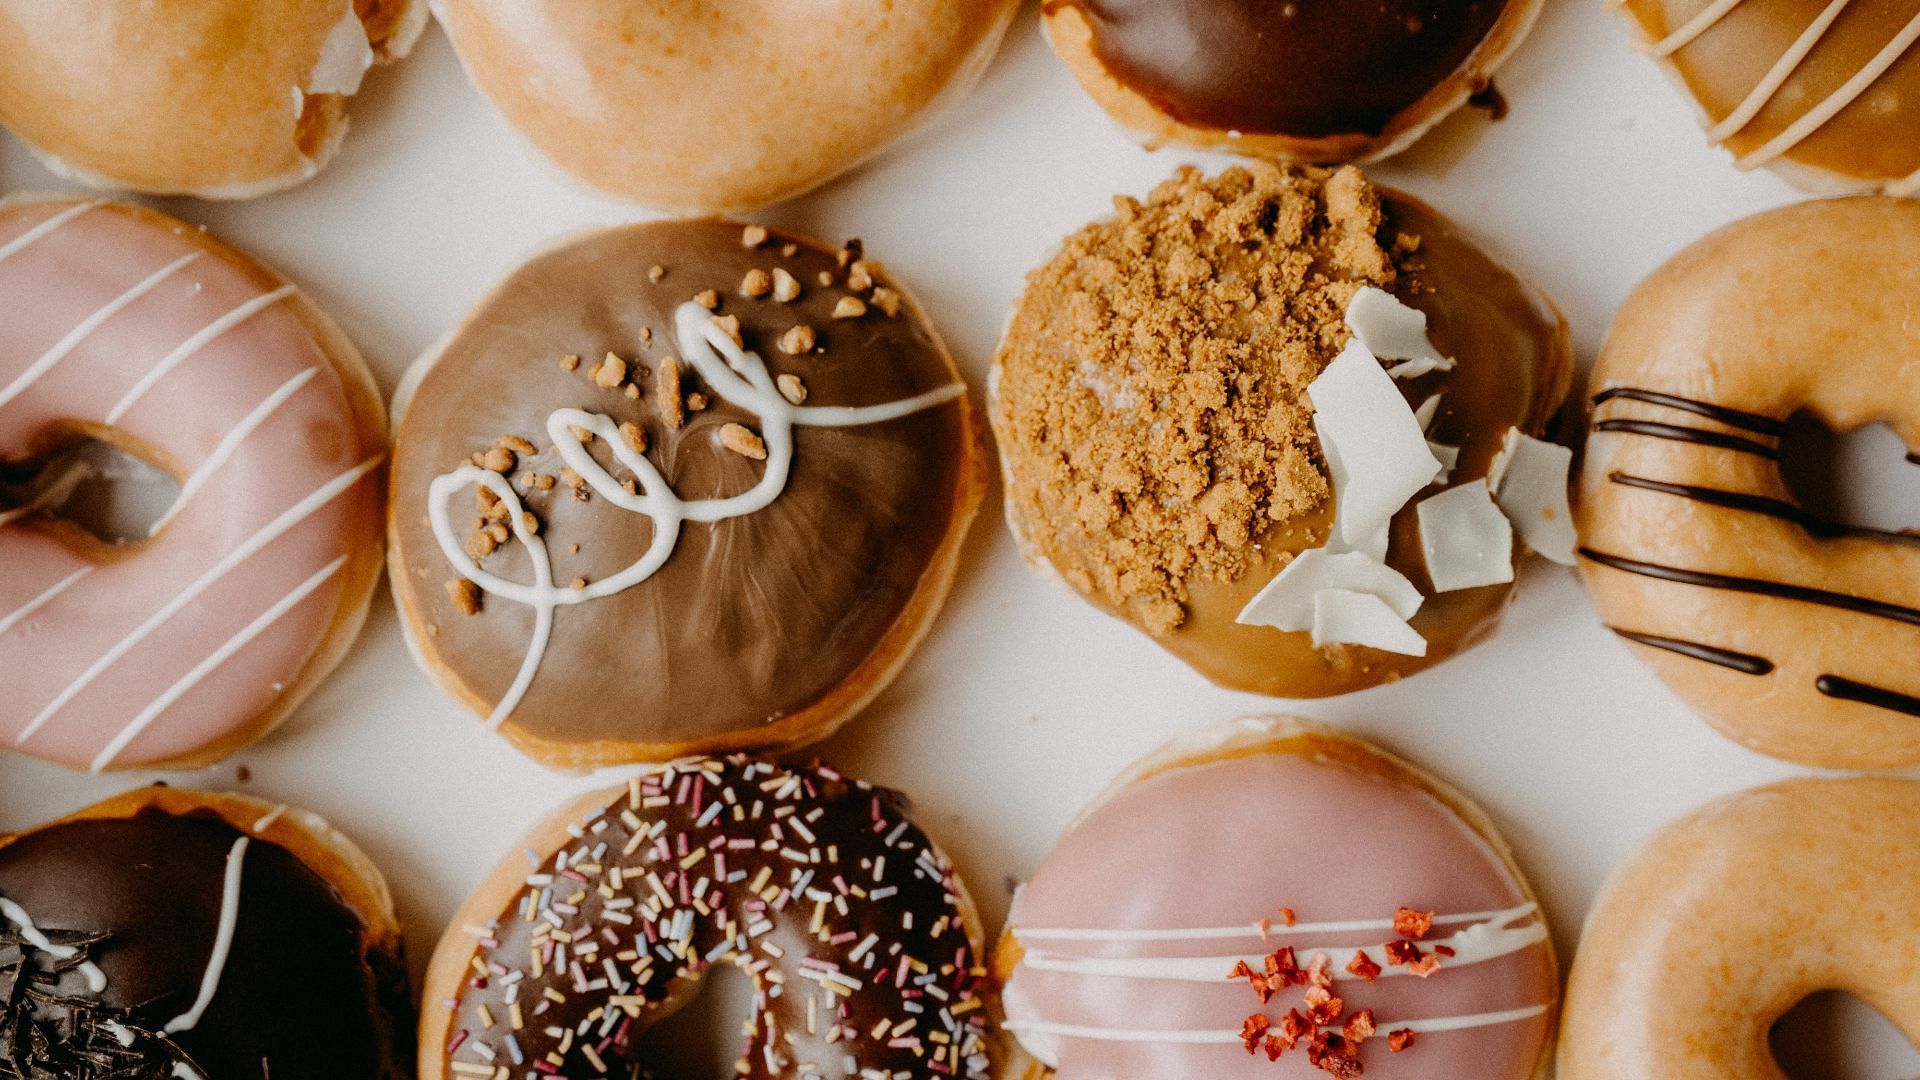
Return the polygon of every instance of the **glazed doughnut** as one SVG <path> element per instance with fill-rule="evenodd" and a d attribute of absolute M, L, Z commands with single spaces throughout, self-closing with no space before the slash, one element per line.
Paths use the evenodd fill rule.
<path fill-rule="evenodd" d="M 194 767 L 217 760 L 265 732 L 292 710 L 337 663 L 360 629 L 380 568 L 384 412 L 370 374 L 351 343 L 319 309 L 277 274 L 200 230 L 134 205 L 16 198 L 0 208 L 0 396 L 0 630 L 0 667 L 8 672 L 0 714 L 0 745 L 77 768 Z M 145 538 L 109 544 L 32 494 L 68 466 L 70 452 L 98 441 L 173 476 L 180 492 Z"/>
<path fill-rule="evenodd" d="M 1853 4 L 1838 0 L 1623 0 L 1622 9 L 1642 44 L 1693 99 L 1711 141 L 1729 150 L 1741 170 L 1767 166 L 1802 188 L 1830 193 L 1883 191 L 1901 196 L 1920 192 L 1920 3 L 1908 0 Z"/>
<path fill-rule="evenodd" d="M 1462 587 L 1427 557 L 1422 519 L 1438 498 L 1480 498 L 1514 432 L 1539 436 L 1566 393 L 1572 367 L 1567 328 L 1552 302 L 1488 257 L 1446 219 L 1411 197 L 1374 188 L 1360 173 L 1256 164 L 1207 178 L 1189 170 L 1069 238 L 1060 254 L 1033 274 L 993 361 L 991 416 L 1005 468 L 1008 518 L 1030 561 L 1052 570 L 1096 606 L 1126 619 L 1213 681 L 1237 689 L 1295 698 L 1344 693 L 1422 670 L 1491 634 L 1511 595 L 1512 563 L 1497 510 L 1476 587 Z M 1322 421 L 1310 395 L 1352 350 L 1396 415 L 1360 416 L 1351 473 L 1406 464 L 1386 460 L 1387 421 L 1424 469 L 1375 516 L 1379 530 L 1329 561 L 1320 559 L 1346 538 Z M 1358 558 L 1391 586 L 1399 653 L 1253 613 L 1291 566 L 1318 569 Z M 1394 367 L 1386 377 L 1351 330 L 1362 293 L 1430 330 L 1421 347 L 1458 360 Z"/>
<path fill-rule="evenodd" d="M 392 582 L 421 661 L 447 692 L 493 722 L 523 751 L 558 769 L 757 747 L 788 747 L 825 737 L 874 696 L 902 666 L 943 602 L 984 483 L 974 419 L 949 354 L 918 309 L 874 260 L 755 226 L 706 219 L 636 225 L 585 235 L 532 259 L 497 288 L 403 386 L 392 485 Z"/>
<path fill-rule="evenodd" d="M 1915 886 L 1920 877 L 1920 785 L 1897 778 L 1798 779 L 1724 798 L 1665 828 L 1613 879 L 1589 917 L 1570 979 L 1558 1065 L 1560 1080 L 1773 1080 L 1783 1075 L 1769 1049 L 1769 1030 L 1792 1007 L 1816 991 L 1842 990 L 1859 996 L 1907 1033 L 1920 1029 L 1920 975 L 1909 950 L 1911 928 L 1920 917 Z"/>
<path fill-rule="evenodd" d="M 1350 737 L 1290 718 L 1253 718 L 1186 736 L 1130 768 L 1082 813 L 1016 898 L 993 965 L 1004 986 L 1006 1025 L 1033 1059 L 1008 1075 L 1033 1080 L 1156 1080 L 1334 1076 L 1422 1077 L 1428 1080 L 1528 1080 L 1544 1074 L 1551 1045 L 1558 970 L 1538 903 L 1489 820 L 1463 796 L 1404 762 Z"/>
<path fill-rule="evenodd" d="M 1615 319 L 1592 376 L 1592 420 L 1577 509 L 1585 580 L 1602 619 L 1675 690 L 1727 736 L 1760 752 L 1819 767 L 1879 769 L 1920 765 L 1920 679 L 1912 660 L 1920 641 L 1920 538 L 1821 521 L 1798 504 L 1782 476 L 1784 421 L 1804 411 L 1838 432 L 1884 420 L 1911 448 L 1920 448 L 1920 345 L 1920 204 L 1875 196 L 1789 206 L 1728 227 L 1688 248 L 1639 287 Z"/>
<path fill-rule="evenodd" d="M 0 0 L 0 121 L 24 139 L 50 168 L 65 177 L 106 189 L 244 199 L 292 186 L 313 176 L 333 158 L 347 130 L 346 105 L 371 65 L 405 56 L 427 22 L 425 0 L 190 0 L 127 4 L 111 0 Z"/>
<path fill-rule="evenodd" d="M 793 769 L 734 756 L 653 766 L 624 787 L 579 798 L 534 828 L 467 901 L 434 955 L 427 975 L 420 1044 L 420 1079 L 517 1076 L 525 1069 L 568 1076 L 651 1076 L 647 1029 L 694 999 L 713 964 L 735 964 L 753 980 L 755 1002 L 737 1075 L 772 1080 L 832 1077 L 994 1077 L 977 917 L 947 857 L 908 818 L 905 798 L 819 766 Z M 539 856 L 531 874 L 520 847 Z"/>
<path fill-rule="evenodd" d="M 662 209 L 736 213 L 798 196 L 855 166 L 979 81 L 1018 5 L 1017 0 L 837 0 L 754 4 L 749 10 L 712 2 L 637 5 L 618 0 L 436 0 L 435 8 L 472 80 L 511 125 L 560 167 L 596 189 Z"/>
<path fill-rule="evenodd" d="M 1545 5 L 1539 0 L 1389 0 L 1361 6 L 1276 4 L 1260 0 L 1050 0 L 1043 7 L 1045 28 L 1052 45 L 1082 85 L 1110 115 L 1152 147 L 1168 144 L 1314 163 L 1372 161 L 1398 153 L 1490 84 L 1495 71 L 1520 44 Z"/>
<path fill-rule="evenodd" d="M 200 1080 L 397 1080 L 406 1075 L 413 1013 L 391 899 L 380 873 L 352 843 L 313 814 L 240 796 L 151 787 L 116 797 L 22 834 L 0 838 L 0 980 L 11 989 L 0 1002 L 0 1077 L 23 1080 L 57 1077 Z"/>

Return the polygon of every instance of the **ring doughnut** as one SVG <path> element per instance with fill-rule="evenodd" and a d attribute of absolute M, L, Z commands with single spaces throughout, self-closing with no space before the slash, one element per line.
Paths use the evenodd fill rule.
<path fill-rule="evenodd" d="M 1882 197 L 1857 197 L 1793 206 L 1731 225 L 1688 248 L 1640 286 L 1617 316 L 1592 374 L 1592 419 L 1578 512 L 1584 578 L 1602 617 L 1660 677 L 1725 735 L 1757 751 L 1817 767 L 1880 769 L 1920 764 L 1920 682 L 1912 659 L 1920 642 L 1920 538 L 1820 521 L 1795 501 L 1780 468 L 1786 419 L 1804 410 L 1837 432 L 1884 420 L 1911 448 L 1920 448 L 1920 328 L 1911 313 L 1920 300 L 1920 204 Z"/>
<path fill-rule="evenodd" d="M 1769 1031 L 1796 1003 L 1818 991 L 1843 990 L 1867 1001 L 1906 1033 L 1920 1030 L 1920 969 L 1911 961 L 1910 932 L 1920 914 L 1914 885 L 1920 878 L 1920 784 L 1889 778 L 1796 779 L 1722 799 L 1665 828 L 1613 879 L 1589 917 L 1570 978 L 1558 1065 L 1560 1080 L 1774 1080 L 1783 1075 L 1769 1048 Z"/>
<path fill-rule="evenodd" d="M 19 835 L 0 837 L 0 983 L 29 990 L 0 997 L 1 1076 L 205 1080 L 254 1076 L 285 1080 L 396 1080 L 405 1075 L 413 1012 L 391 899 L 380 873 L 352 843 L 313 814 L 244 797 L 155 786 L 127 793 Z"/>
<path fill-rule="evenodd" d="M 335 155 L 347 131 L 346 106 L 370 66 L 404 57 L 423 29 L 428 15 L 426 0 L 195 0 L 191 3 L 126 4 L 111 0 L 0 0 L 0 123 L 16 131 L 57 174 L 100 188 L 219 199 L 255 197 L 298 184 L 319 172 Z"/>
<path fill-rule="evenodd" d="M 436 951 L 427 974 L 420 1044 L 420 1080 L 517 1075 L 527 1067 L 568 1076 L 650 1075 L 646 1029 L 694 999 L 710 966 L 734 963 L 752 978 L 756 999 L 738 1075 L 778 1080 L 826 1077 L 960 1077 L 981 1080 L 993 1075 L 977 917 L 946 856 L 906 817 L 906 799 L 822 767 L 789 768 L 733 756 L 651 767 L 624 787 L 581 797 L 538 825 L 467 901 Z M 531 874 L 522 847 L 540 858 Z"/>
<path fill-rule="evenodd" d="M 1035 1060 L 1009 1074 L 1029 1080 L 1162 1080 L 1167 1077 L 1254 1080 L 1278 1075 L 1489 1080 L 1530 1080 L 1543 1074 L 1550 1054 L 1558 971 L 1538 903 L 1489 820 L 1464 797 L 1419 770 L 1356 739 L 1298 720 L 1270 717 L 1243 720 L 1184 737 L 1132 767 L 1084 809 L 1039 869 L 1018 892 L 995 958 L 1009 1029 Z"/>
<path fill-rule="evenodd" d="M 215 761 L 267 731 L 290 712 L 339 661 L 363 622 L 381 564 L 381 468 L 385 455 L 383 408 L 370 374 L 351 343 L 315 305 L 271 270 L 196 228 L 130 204 L 14 199 L 0 208 L 0 399 L 0 633 L 0 665 L 8 674 L 0 714 L 0 745 L 77 768 L 194 767 Z M 18 498 L 55 473 L 70 476 L 66 454 L 94 442 L 107 444 L 178 481 L 178 498 L 140 540 L 104 542 L 35 497 Z"/>
<path fill-rule="evenodd" d="M 918 309 L 874 260 L 757 226 L 706 220 L 649 223 L 588 234 L 537 256 L 504 281 L 402 387 L 392 484 L 391 579 L 420 660 L 441 686 L 541 762 L 563 769 L 810 742 L 827 736 L 887 685 L 925 633 L 952 583 L 962 539 L 985 485 L 974 418 L 949 354 Z"/>
<path fill-rule="evenodd" d="M 837 0 L 754 4 L 748 9 L 715 2 L 640 4 L 611 0 L 439 0 L 435 8 L 473 82 L 513 127 L 560 167 L 596 189 L 658 208 L 698 212 L 743 212 L 802 194 L 853 167 L 978 82 L 1018 6 L 1017 0 Z"/>

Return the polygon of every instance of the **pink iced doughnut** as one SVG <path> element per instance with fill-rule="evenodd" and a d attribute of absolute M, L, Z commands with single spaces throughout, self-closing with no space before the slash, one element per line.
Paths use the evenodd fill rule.
<path fill-rule="evenodd" d="M 383 408 L 369 374 L 352 344 L 315 306 L 273 272 L 194 227 L 131 205 L 53 199 L 0 201 L 0 481 L 0 556 L 0 746 L 74 767 L 196 766 L 216 760 L 263 733 L 292 709 L 337 662 L 360 627 L 380 564 Z M 174 476 L 181 491 L 144 540 L 110 544 L 47 509 L 44 480 L 76 441 L 101 440 Z"/>

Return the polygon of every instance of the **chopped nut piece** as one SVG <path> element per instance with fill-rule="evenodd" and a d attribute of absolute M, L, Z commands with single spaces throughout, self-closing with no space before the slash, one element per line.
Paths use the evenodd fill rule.
<path fill-rule="evenodd" d="M 503 474 L 510 472 L 517 463 L 517 459 L 513 452 L 503 447 L 495 447 L 485 452 L 482 458 L 481 467 L 496 473 Z"/>
<path fill-rule="evenodd" d="M 843 268 L 860 259 L 863 253 L 863 242 L 857 238 L 850 238 L 836 256 L 838 265 Z"/>
<path fill-rule="evenodd" d="M 781 247 L 781 252 L 784 257 L 791 258 L 797 254 L 798 248 L 797 244 L 791 243 L 786 243 Z"/>
<path fill-rule="evenodd" d="M 722 445 L 729 450 L 754 460 L 765 460 L 767 456 L 766 445 L 760 437 L 744 426 L 737 423 L 727 423 L 719 430 L 719 438 Z"/>
<path fill-rule="evenodd" d="M 457 610 L 464 615 L 471 616 L 479 613 L 482 605 L 481 592 L 476 584 L 469 580 L 463 578 L 447 581 L 446 587 L 449 598 Z"/>
<path fill-rule="evenodd" d="M 793 327 L 782 336 L 779 343 L 782 351 L 790 355 L 799 355 L 812 351 L 816 342 L 816 334 L 811 326 L 801 324 Z"/>
<path fill-rule="evenodd" d="M 759 268 L 754 268 L 747 271 L 739 287 L 739 292 L 742 296 L 750 298 L 759 298 L 767 296 L 772 290 L 772 278 L 766 271 Z"/>
<path fill-rule="evenodd" d="M 511 511 L 504 502 L 497 501 L 488 508 L 484 516 L 485 521 L 506 521 Z"/>
<path fill-rule="evenodd" d="M 560 479 L 571 488 L 582 488 L 585 484 L 584 480 L 573 468 L 567 467 L 561 470 Z"/>
<path fill-rule="evenodd" d="M 641 326 L 639 333 L 643 346 L 647 346 L 651 344 L 653 336 L 653 332 L 651 328 L 646 326 Z"/>
<path fill-rule="evenodd" d="M 583 444 L 591 443 L 594 439 L 594 434 L 590 429 L 577 425 L 569 425 L 568 428 L 570 434 Z"/>
<path fill-rule="evenodd" d="M 772 294 L 775 300 L 782 303 L 788 303 L 798 298 L 802 290 L 800 282 L 789 272 L 783 268 L 776 268 L 772 274 Z"/>
<path fill-rule="evenodd" d="M 768 230 L 764 226 L 756 225 L 748 225 L 743 229 L 741 241 L 743 247 L 750 248 L 757 248 L 766 242 L 769 236 Z"/>
<path fill-rule="evenodd" d="M 883 286 L 875 288 L 870 295 L 870 302 L 890 317 L 895 317 L 899 314 L 902 304 L 901 296 L 897 291 Z"/>
<path fill-rule="evenodd" d="M 569 544 L 569 554 L 578 554 L 581 549 L 578 543 Z"/>
<path fill-rule="evenodd" d="M 498 544 L 505 544 L 512 536 L 512 532 L 507 524 L 500 522 L 493 522 L 488 525 L 484 531 Z"/>
<path fill-rule="evenodd" d="M 555 485 L 555 477 L 545 474 L 533 474 L 530 482 L 533 488 L 543 491 L 551 491 Z"/>
<path fill-rule="evenodd" d="M 648 276 L 650 281 L 657 283 L 664 279 L 666 275 L 666 269 L 662 266 L 656 264 L 649 269 Z"/>
<path fill-rule="evenodd" d="M 587 580 L 583 577 L 575 577 L 570 584 L 571 589 L 579 590 L 584 589 L 587 584 Z"/>
<path fill-rule="evenodd" d="M 536 445 L 526 439 L 512 435 L 501 436 L 497 445 L 520 455 L 531 456 L 538 452 Z"/>
<path fill-rule="evenodd" d="M 864 292 L 872 288 L 875 284 L 872 272 L 872 267 L 867 260 L 862 259 L 854 261 L 849 269 L 847 284 L 849 289 L 858 292 Z"/>
<path fill-rule="evenodd" d="M 634 383 L 628 383 L 622 390 L 623 396 L 631 400 L 637 400 L 640 396 L 640 391 L 638 385 Z"/>
<path fill-rule="evenodd" d="M 570 372 L 575 370 L 580 366 L 581 360 L 578 355 L 570 354 L 561 358 L 559 362 L 559 366 L 561 370 Z"/>
<path fill-rule="evenodd" d="M 522 511 L 522 526 L 531 535 L 539 535 L 541 527 L 541 523 L 537 516 L 530 511 Z"/>
<path fill-rule="evenodd" d="M 591 375 L 596 386 L 608 389 L 617 388 L 625 381 L 628 369 L 626 362 L 613 353 L 609 351 Z"/>
<path fill-rule="evenodd" d="M 867 313 L 867 305 L 857 297 L 851 296 L 844 296 L 836 304 L 832 314 L 835 319 L 858 319 Z"/>
<path fill-rule="evenodd" d="M 781 393 L 791 404 L 798 405 L 804 402 L 807 396 L 807 389 L 799 376 L 791 373 L 785 373 L 777 376 L 776 383 Z"/>
<path fill-rule="evenodd" d="M 834 281 L 833 275 L 827 271 L 821 271 L 817 276 L 818 284 L 822 287 L 829 287 L 833 285 Z"/>
<path fill-rule="evenodd" d="M 494 552 L 500 546 L 486 530 L 473 532 L 469 537 L 465 546 L 466 553 L 475 560 L 481 560 Z"/>
<path fill-rule="evenodd" d="M 630 422 L 623 422 L 619 427 L 619 431 L 628 447 L 636 454 L 644 454 L 648 447 L 648 441 L 644 430 Z"/>
<path fill-rule="evenodd" d="M 736 347 L 744 347 L 739 318 L 733 314 L 725 316 L 711 316 L 709 321 L 714 326 L 722 331 Z"/>
<path fill-rule="evenodd" d="M 655 372 L 656 394 L 663 422 L 669 430 L 677 430 L 684 421 L 684 407 L 680 384 L 679 364 L 675 357 L 667 357 L 658 366 Z"/>
<path fill-rule="evenodd" d="M 685 403 L 687 411 L 698 412 L 705 410 L 709 404 L 709 400 L 705 394 L 698 392 L 687 394 Z"/>
<path fill-rule="evenodd" d="M 484 512 L 489 509 L 500 501 L 499 497 L 491 488 L 484 486 L 475 486 L 475 493 L 476 508 Z"/>
<path fill-rule="evenodd" d="M 712 289 L 707 289 L 694 296 L 694 302 L 711 311 L 717 309 L 719 302 L 718 293 Z"/>

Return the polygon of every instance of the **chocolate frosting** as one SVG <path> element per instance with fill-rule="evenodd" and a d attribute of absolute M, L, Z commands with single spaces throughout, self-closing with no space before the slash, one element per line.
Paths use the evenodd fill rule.
<path fill-rule="evenodd" d="M 1071 6 L 1087 18 L 1097 56 L 1113 76 L 1181 123 L 1223 130 L 1308 137 L 1382 133 L 1396 116 L 1465 65 L 1486 38 L 1507 6 L 1505 0 L 1369 0 L 1365 3 L 1320 3 L 1304 0 L 1048 0 L 1048 12 Z"/>
<path fill-rule="evenodd" d="M 544 856 L 511 902 L 477 937 L 449 1030 L 422 1035 L 446 1040 L 446 1061 L 457 1064 L 543 1062 L 563 1076 L 650 1076 L 646 1029 L 693 999 L 712 964 L 736 963 L 751 975 L 757 992 L 747 1045 L 735 1075 L 752 1080 L 813 1077 L 985 1077 L 989 1071 L 979 966 L 957 878 L 945 858 L 907 817 L 905 798 L 820 767 L 790 769 L 739 757 L 680 763 L 641 777 L 572 827 L 559 851 Z"/>
<path fill-rule="evenodd" d="M 402 1075 L 390 1007 L 406 1012 L 406 981 L 397 959 L 365 948 L 362 923 L 332 887 L 286 849 L 253 837 L 243 857 L 237 920 L 215 994 L 192 1028 L 165 1035 L 167 1023 L 193 1007 L 210 963 L 221 918 L 228 853 L 243 834 L 213 814 L 180 816 L 149 809 L 132 817 L 72 820 L 28 833 L 0 847 L 0 896 L 18 905 L 56 945 L 76 945 L 83 956 L 62 961 L 31 945 L 11 921 L 0 920 L 0 1077 L 9 1080 L 168 1080 L 179 1075 L 215 1080 L 384 1079 Z M 104 990 L 94 994 L 78 965 L 81 958 L 94 962 L 106 978 Z"/>
<path fill-rule="evenodd" d="M 743 246 L 741 224 L 706 220 L 642 224 L 594 234 L 533 259 L 482 302 L 422 379 L 399 429 L 393 472 L 393 546 L 396 588 L 426 656 L 470 703 L 489 710 L 508 692 L 535 632 L 535 610 L 488 595 L 478 615 L 461 614 L 445 588 L 456 575 L 428 526 L 428 485 L 509 434 L 532 441 L 540 452 L 520 458 L 516 474 L 559 475 L 563 466 L 544 429 L 550 412 L 573 406 L 643 428 L 652 460 L 682 499 L 730 496 L 751 489 L 765 466 L 721 445 L 725 424 L 761 430 L 759 419 L 713 394 L 680 363 L 686 390 L 706 393 L 711 404 L 676 429 L 662 419 L 671 404 L 655 383 L 661 362 L 676 354 L 674 312 L 705 289 L 717 292 L 721 316 L 738 316 L 744 341 L 776 374 L 800 377 L 809 407 L 879 405 L 956 384 L 957 376 L 935 333 L 909 304 L 890 317 L 871 296 L 865 316 L 835 319 L 835 306 L 854 294 L 837 254 L 777 231 L 758 247 Z M 970 430 L 964 404 L 948 403 L 888 422 L 846 428 L 797 427 L 791 477 L 770 508 L 713 524 L 688 522 L 659 572 L 620 593 L 557 610 L 552 640 L 528 690 L 507 721 L 508 732 L 551 744 L 743 745 L 736 736 L 816 703 L 867 661 L 908 607 L 936 555 L 965 520 L 954 509 L 967 483 Z M 555 581 L 602 580 L 640 559 L 652 537 L 650 520 L 597 497 L 580 502 L 561 483 L 547 493 L 516 482 L 553 556 Z M 739 295 L 748 272 L 789 271 L 804 290 L 791 303 Z M 480 562 L 483 569 L 514 581 L 534 580 L 526 549 L 510 542 Z M 590 373 L 610 351 L 633 367 L 638 399 L 596 385 Z M 802 323 L 818 335 L 813 354 L 789 356 L 778 342 Z M 462 537 L 473 514 L 472 494 L 463 491 L 452 508 Z M 590 449 L 616 478 L 626 476 L 603 444 Z M 562 370 L 568 355 L 582 358 L 577 370 Z"/>

